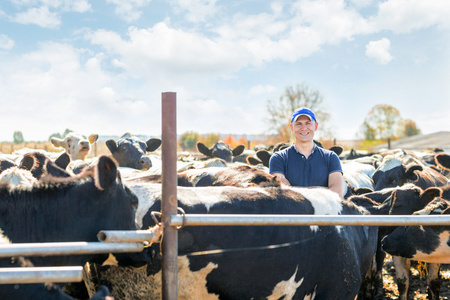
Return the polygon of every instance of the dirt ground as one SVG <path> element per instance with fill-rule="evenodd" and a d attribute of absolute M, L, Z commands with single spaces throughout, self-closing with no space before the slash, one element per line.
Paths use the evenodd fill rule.
<path fill-rule="evenodd" d="M 423 300 L 427 299 L 427 288 L 426 279 L 424 275 L 421 276 L 420 272 L 417 267 L 412 266 L 410 274 L 410 295 L 414 295 L 414 300 Z M 391 267 L 385 267 L 383 271 L 383 277 L 385 296 L 385 300 L 398 300 L 398 292 L 397 287 L 395 283 L 395 270 L 393 266 Z M 441 284 L 440 299 L 450 299 L 450 265 L 444 264 L 446 265 L 441 265 Z M 387 259 L 391 259 L 388 256 Z"/>

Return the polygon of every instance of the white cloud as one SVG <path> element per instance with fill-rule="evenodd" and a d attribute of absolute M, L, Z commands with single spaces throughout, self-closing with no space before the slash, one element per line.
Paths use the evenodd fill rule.
<path fill-rule="evenodd" d="M 61 23 L 61 18 L 59 14 L 54 12 L 50 12 L 49 8 L 44 6 L 37 8 L 30 8 L 24 12 L 18 13 L 11 19 L 15 22 L 22 24 L 34 24 L 39 26 L 45 28 L 53 29 L 58 27 Z"/>
<path fill-rule="evenodd" d="M 216 15 L 220 8 L 216 6 L 217 0 L 178 0 L 174 1 L 172 0 L 171 3 L 175 9 L 175 12 L 184 16 L 188 21 L 196 23 L 205 21 L 215 15 Z"/>
<path fill-rule="evenodd" d="M 150 0 L 106 0 L 106 2 L 114 4 L 116 6 L 115 11 L 116 14 L 124 20 L 128 22 L 131 22 L 136 20 L 140 18 L 142 14 L 141 8 L 147 5 L 152 1 Z"/>
<path fill-rule="evenodd" d="M 373 19 L 374 22 L 378 31 L 385 30 L 390 30 L 396 33 L 407 33 L 413 30 L 417 30 L 427 28 L 435 25 L 439 27 L 449 29 L 450 27 L 450 2 L 447 0 L 389 0 L 380 3 L 378 9 L 378 13 Z"/>
<path fill-rule="evenodd" d="M 51 1 L 39 0 L 34 1 L 13 1 L 17 7 L 25 7 L 26 10 L 15 14 L 10 20 L 22 24 L 34 24 L 43 28 L 54 29 L 59 27 L 62 23 L 61 14 L 65 12 L 74 12 L 83 13 L 91 10 L 91 4 L 85 0 L 55 0 Z"/>
<path fill-rule="evenodd" d="M 8 50 L 13 48 L 15 44 L 15 42 L 6 35 L 4 34 L 0 34 L 0 49 Z"/>
<path fill-rule="evenodd" d="M 369 42 L 366 46 L 366 50 L 365 52 L 367 57 L 372 58 L 373 58 L 382 64 L 386 64 L 393 60 L 395 58 L 389 53 L 390 45 L 390 40 L 386 38 L 382 38 L 381 40 Z"/>

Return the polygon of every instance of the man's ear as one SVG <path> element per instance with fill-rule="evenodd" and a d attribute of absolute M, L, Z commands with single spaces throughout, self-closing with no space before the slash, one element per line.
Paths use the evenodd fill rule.
<path fill-rule="evenodd" d="M 319 129 L 318 128 L 319 123 L 316 121 L 315 126 L 315 130 Z"/>
<path fill-rule="evenodd" d="M 292 132 L 294 131 L 293 128 L 293 126 L 291 122 L 290 124 L 290 128 Z"/>

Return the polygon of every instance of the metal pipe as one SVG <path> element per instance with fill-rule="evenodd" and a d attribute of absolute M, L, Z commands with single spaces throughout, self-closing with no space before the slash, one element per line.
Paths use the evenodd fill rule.
<path fill-rule="evenodd" d="M 100 242 L 110 243 L 125 242 L 146 242 L 150 243 L 158 242 L 161 235 L 161 231 L 159 227 L 155 228 L 152 228 L 148 230 L 125 231 L 113 230 L 108 230 L 100 231 L 97 236 Z"/>
<path fill-rule="evenodd" d="M 143 251 L 144 247 L 143 243 L 115 243 L 87 242 L 62 242 L 60 243 L 27 243 L 5 244 L 0 245 L 0 257 L 25 256 L 51 256 L 58 255 L 81 254 L 112 253 L 133 252 L 139 252 Z"/>
<path fill-rule="evenodd" d="M 178 251 L 177 247 L 178 241 L 177 228 L 168 226 L 170 219 L 170 215 L 177 213 L 177 175 L 176 171 L 177 155 L 176 106 L 176 93 L 170 92 L 162 93 L 162 205 L 161 203 L 163 229 L 162 252 L 162 289 L 161 294 L 163 300 L 177 300 L 178 296 L 177 287 L 177 257 Z"/>
<path fill-rule="evenodd" d="M 218 225 L 223 226 L 300 226 L 318 225 L 323 226 L 344 225 L 359 226 L 357 225 L 386 226 L 433 225 L 450 225 L 450 216 L 436 215 L 398 215 L 386 216 L 364 215 L 247 215 L 239 214 L 233 215 L 217 214 L 213 215 L 197 214 L 187 214 L 183 216 L 179 215 L 171 215 L 169 226 L 214 226 Z"/>
<path fill-rule="evenodd" d="M 0 284 L 16 284 L 23 283 L 21 284 L 32 283 L 43 283 L 50 282 L 54 283 L 71 282 L 82 282 L 82 266 L 74 266 L 72 267 L 28 267 L 6 268 L 0 268 Z"/>

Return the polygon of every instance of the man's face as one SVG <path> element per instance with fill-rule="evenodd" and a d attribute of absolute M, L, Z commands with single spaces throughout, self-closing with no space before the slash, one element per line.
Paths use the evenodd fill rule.
<path fill-rule="evenodd" d="M 318 123 L 314 121 L 310 120 L 311 119 L 307 116 L 303 115 L 299 117 L 298 117 L 296 121 L 295 121 L 290 125 L 295 137 L 296 141 L 302 141 L 304 142 L 313 140 L 315 132 L 316 131 L 318 127 Z"/>

